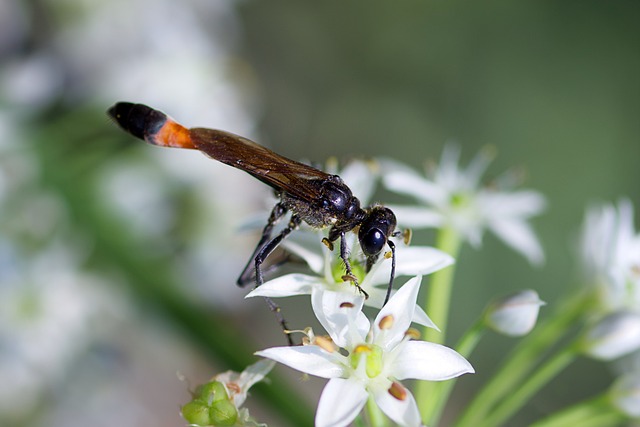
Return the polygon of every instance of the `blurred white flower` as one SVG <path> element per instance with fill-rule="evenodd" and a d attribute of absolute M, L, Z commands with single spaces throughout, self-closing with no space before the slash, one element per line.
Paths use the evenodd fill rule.
<path fill-rule="evenodd" d="M 587 355 L 596 359 L 608 361 L 618 358 L 640 349 L 640 314 L 626 311 L 617 311 L 602 318 L 587 330 L 581 341 L 581 348 Z"/>
<path fill-rule="evenodd" d="M 72 367 L 75 359 L 98 336 L 109 328 L 110 324 L 105 318 L 117 319 L 122 315 L 125 305 L 121 299 L 99 280 L 93 276 L 79 272 L 70 255 L 62 247 L 54 247 L 33 261 L 28 271 L 19 265 L 23 262 L 7 245 L 4 250 L 0 253 L 3 270 L 0 276 L 0 377 L 4 379 L 0 384 L 0 413 L 16 417 L 22 416 L 36 405 L 43 392 L 65 376 Z"/>
<path fill-rule="evenodd" d="M 632 309 L 640 312 L 640 235 L 635 231 L 633 207 L 629 199 L 622 199 L 616 206 L 605 204 L 588 209 L 585 218 L 582 231 L 580 244 L 583 266 L 587 282 L 598 287 L 600 302 L 607 312 L 622 309 Z"/>
<path fill-rule="evenodd" d="M 369 397 L 373 398 L 382 411 L 400 426 L 421 426 L 421 420 L 416 403 L 410 391 L 398 381 L 405 379 L 415 379 L 433 381 L 447 380 L 474 371 L 469 362 L 453 350 L 440 345 L 422 341 L 411 341 L 416 332 L 409 329 L 420 284 L 420 276 L 408 281 L 385 305 L 371 324 L 361 311 L 364 300 L 362 296 L 331 292 L 324 293 L 320 303 L 323 307 L 318 319 L 331 338 L 313 337 L 309 346 L 281 347 L 270 348 L 256 353 L 306 373 L 330 379 L 320 397 L 315 422 L 318 427 L 331 426 L 337 427 L 349 425 L 362 409 Z"/>
<path fill-rule="evenodd" d="M 383 174 L 383 183 L 389 189 L 415 198 L 425 206 L 391 206 L 398 218 L 399 223 L 414 228 L 435 227 L 452 227 L 468 242 L 475 247 L 480 246 L 484 230 L 488 229 L 509 246 L 526 257 L 533 264 L 541 264 L 544 260 L 544 255 L 539 242 L 527 220 L 532 217 L 541 213 L 545 206 L 545 199 L 540 193 L 530 190 L 511 191 L 507 188 L 484 187 L 481 182 L 481 178 L 492 157 L 487 150 L 481 151 L 464 170 L 459 167 L 460 148 L 453 145 L 446 145 L 439 166 L 426 178 L 405 166 L 391 162 L 387 163 L 388 172 Z"/>
<path fill-rule="evenodd" d="M 524 290 L 492 301 L 485 312 L 485 323 L 492 329 L 502 334 L 510 336 L 520 336 L 528 334 L 536 324 L 540 307 L 546 303 L 539 299 L 537 292 L 530 290 Z"/>
<path fill-rule="evenodd" d="M 609 391 L 610 398 L 614 405 L 626 415 L 632 418 L 640 418 L 640 373 L 636 372 L 634 373 L 626 374 L 619 378 L 618 378 Z"/>

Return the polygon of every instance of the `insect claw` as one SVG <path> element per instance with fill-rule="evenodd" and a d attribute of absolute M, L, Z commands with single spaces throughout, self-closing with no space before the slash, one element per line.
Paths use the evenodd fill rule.
<path fill-rule="evenodd" d="M 355 275 L 351 274 L 346 274 L 341 277 L 343 281 L 347 282 L 348 281 L 352 283 L 365 298 L 365 299 L 369 299 L 369 294 L 360 286 Z"/>

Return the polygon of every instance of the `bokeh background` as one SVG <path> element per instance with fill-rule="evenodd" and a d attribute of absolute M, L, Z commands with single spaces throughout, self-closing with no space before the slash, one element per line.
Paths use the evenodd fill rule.
<path fill-rule="evenodd" d="M 189 399 L 188 388 L 222 370 L 244 368 L 256 350 L 284 342 L 262 301 L 245 301 L 234 283 L 257 239 L 246 219 L 265 214 L 269 190 L 242 173 L 192 153 L 148 147 L 121 133 L 103 112 L 116 101 L 127 100 L 151 104 L 189 126 L 217 127 L 253 138 L 290 157 L 321 162 L 327 158 L 390 157 L 419 168 L 438 157 L 444 144 L 453 140 L 463 148 L 463 163 L 488 144 L 498 152 L 488 177 L 510 170 L 524 171 L 524 186 L 543 192 L 549 201 L 546 213 L 533 221 L 546 253 L 546 264 L 538 269 L 488 235 L 480 251 L 465 247 L 458 262 L 450 338 L 452 343 L 471 324 L 491 296 L 523 288 L 535 288 L 551 309 L 559 297 L 575 290 L 580 276 L 575 246 L 584 211 L 590 204 L 627 197 L 640 206 L 640 5 L 634 1 L 507 2 L 419 1 L 320 2 L 191 0 L 0 0 L 0 426 L 183 426 L 178 407 Z M 540 393 L 512 423 L 517 426 L 607 387 L 612 376 L 604 364 L 581 360 Z M 299 375 L 277 367 L 275 380 L 308 397 L 309 412 L 260 386 L 249 405 L 258 416 L 276 426 L 309 424 L 323 380 L 301 381 Z M 491 374 L 514 341 L 488 334 L 471 360 L 478 373 L 460 380 L 450 413 L 454 413 Z M 311 318 L 303 298 L 282 304 L 295 323 Z M 380 192 L 379 201 L 399 202 L 400 197 Z M 433 235 L 416 233 L 416 242 L 429 244 Z"/>

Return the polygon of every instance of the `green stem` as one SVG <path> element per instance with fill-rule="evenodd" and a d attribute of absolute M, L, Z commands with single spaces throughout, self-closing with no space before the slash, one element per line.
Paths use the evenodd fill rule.
<path fill-rule="evenodd" d="M 431 328 L 424 328 L 424 340 L 441 344 L 445 342 L 449 308 L 455 269 L 454 266 L 449 266 L 432 274 L 424 304 L 425 310 L 435 324 L 440 328 L 439 332 Z M 416 386 L 416 400 L 423 419 L 426 424 L 433 425 L 432 420 L 438 410 L 437 406 L 443 405 L 447 402 L 438 403 L 441 384 L 435 382 L 419 381 Z M 459 252 L 462 241 L 456 230 L 450 227 L 444 227 L 438 231 L 435 247 L 455 258 Z"/>
<path fill-rule="evenodd" d="M 450 395 L 458 379 L 451 379 L 451 380 L 435 383 L 435 400 L 433 404 L 433 411 L 430 415 L 430 425 L 437 426 L 443 411 Z M 464 357 L 468 359 L 480 340 L 486 328 L 484 322 L 478 320 L 463 336 L 455 347 L 456 351 Z"/>
<path fill-rule="evenodd" d="M 575 404 L 558 412 L 552 414 L 545 418 L 534 423 L 529 427 L 562 427 L 576 425 L 582 426 L 589 425 L 595 425 L 602 426 L 610 424 L 591 424 L 594 419 L 600 420 L 613 414 L 618 415 L 616 419 L 620 418 L 615 409 L 611 406 L 608 391 L 597 396 Z"/>
<path fill-rule="evenodd" d="M 577 346 L 572 344 L 559 352 L 552 357 L 538 369 L 518 388 L 512 393 L 506 396 L 496 407 L 480 424 L 475 424 L 481 427 L 490 427 L 500 425 L 507 420 L 528 402 L 531 397 L 574 360 L 579 354 L 576 350 Z"/>
<path fill-rule="evenodd" d="M 511 392 L 538 363 L 543 354 L 556 343 L 588 308 L 592 300 L 588 294 L 577 293 L 570 299 L 561 304 L 552 316 L 543 322 L 518 344 L 501 366 L 499 370 L 489 381 L 468 406 L 455 424 L 458 427 L 471 427 L 477 425 L 477 420 L 482 420 L 495 404 L 506 395 Z"/>
<path fill-rule="evenodd" d="M 377 404 L 374 399 L 370 396 L 367 401 L 366 408 L 371 427 L 388 427 L 389 424 L 388 419 L 382 412 Z"/>

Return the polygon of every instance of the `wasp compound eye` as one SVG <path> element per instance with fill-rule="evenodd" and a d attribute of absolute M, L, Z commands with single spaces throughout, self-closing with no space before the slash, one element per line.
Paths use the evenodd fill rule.
<path fill-rule="evenodd" d="M 359 232 L 359 240 L 363 251 L 365 255 L 370 256 L 378 254 L 383 248 L 387 242 L 387 238 L 381 230 L 377 228 L 373 228 L 367 229 L 361 228 Z"/>

